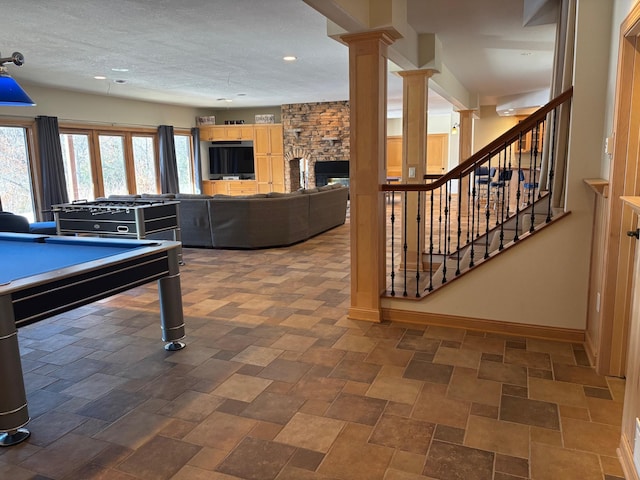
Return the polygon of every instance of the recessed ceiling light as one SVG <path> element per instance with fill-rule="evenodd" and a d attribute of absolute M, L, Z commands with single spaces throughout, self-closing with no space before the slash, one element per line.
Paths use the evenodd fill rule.
<path fill-rule="evenodd" d="M 289 62 L 293 62 L 297 60 L 297 58 L 296 56 L 288 55 L 283 57 L 283 60 Z"/>
<path fill-rule="evenodd" d="M 115 72 L 127 72 L 130 70 L 127 68 L 112 68 L 111 70 Z"/>
<path fill-rule="evenodd" d="M 105 76 L 97 75 L 93 77 L 94 79 L 99 80 L 104 80 L 108 77 Z"/>
<path fill-rule="evenodd" d="M 245 96 L 248 94 L 244 93 L 238 93 L 237 96 Z"/>
<path fill-rule="evenodd" d="M 121 79 L 118 79 L 114 80 L 114 83 L 121 84 L 123 84 L 127 83 L 127 80 Z"/>

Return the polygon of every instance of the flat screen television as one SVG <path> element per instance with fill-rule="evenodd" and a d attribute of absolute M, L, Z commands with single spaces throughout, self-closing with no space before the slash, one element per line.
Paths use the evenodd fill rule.
<path fill-rule="evenodd" d="M 209 148 L 209 154 L 210 180 L 235 179 L 255 179 L 254 156 L 253 142 L 249 141 L 227 141 L 225 142 L 212 142 Z"/>

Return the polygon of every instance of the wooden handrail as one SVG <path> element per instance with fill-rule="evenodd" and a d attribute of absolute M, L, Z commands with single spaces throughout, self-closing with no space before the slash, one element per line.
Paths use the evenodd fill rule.
<path fill-rule="evenodd" d="M 547 114 L 570 99 L 573 93 L 573 86 L 552 100 L 525 119 L 494 140 L 464 161 L 445 174 L 434 179 L 432 174 L 428 178 L 434 180 L 430 183 L 424 184 L 406 184 L 380 185 L 380 191 L 429 191 L 440 187 L 450 180 L 455 180 L 472 172 L 480 161 L 487 157 L 493 156 L 507 145 L 514 142 L 519 139 L 522 132 L 526 132 L 534 128 L 536 124 L 545 118 Z"/>

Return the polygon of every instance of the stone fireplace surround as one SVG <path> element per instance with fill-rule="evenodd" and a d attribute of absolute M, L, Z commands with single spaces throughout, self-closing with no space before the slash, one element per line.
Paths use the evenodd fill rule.
<path fill-rule="evenodd" d="M 336 101 L 332 102 L 305 103 L 301 104 L 287 104 L 281 106 L 281 116 L 283 128 L 283 134 L 285 165 L 285 190 L 294 191 L 305 186 L 300 183 L 300 167 L 301 162 L 307 168 L 306 174 L 307 188 L 315 187 L 314 164 L 319 161 L 349 160 L 350 155 L 349 108 L 349 101 Z"/>

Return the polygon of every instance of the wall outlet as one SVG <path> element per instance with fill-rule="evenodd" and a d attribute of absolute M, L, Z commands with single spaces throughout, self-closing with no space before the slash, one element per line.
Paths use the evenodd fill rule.
<path fill-rule="evenodd" d="M 415 178 L 416 171 L 415 167 L 409 167 L 408 172 L 408 174 L 409 178 Z"/>
<path fill-rule="evenodd" d="M 611 156 L 613 153 L 613 143 L 614 139 L 613 135 L 610 136 L 605 138 L 605 154 L 607 154 Z"/>

